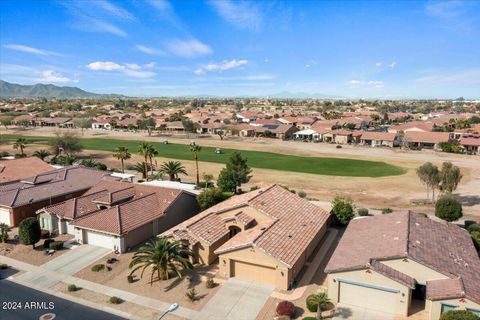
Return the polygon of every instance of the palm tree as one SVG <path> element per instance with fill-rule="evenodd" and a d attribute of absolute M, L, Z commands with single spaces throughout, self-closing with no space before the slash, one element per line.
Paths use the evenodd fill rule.
<path fill-rule="evenodd" d="M 23 157 L 24 153 L 24 149 L 25 149 L 27 144 L 31 142 L 26 139 L 26 138 L 21 137 L 17 139 L 13 146 L 14 149 L 20 149 L 21 154 Z"/>
<path fill-rule="evenodd" d="M 150 284 L 152 285 L 155 272 L 159 280 L 168 280 L 172 272 L 182 279 L 181 269 L 192 269 L 193 266 L 190 260 L 192 253 L 188 246 L 179 241 L 172 241 L 166 238 L 160 238 L 158 239 L 149 241 L 134 254 L 128 268 L 132 269 L 130 275 L 133 275 L 137 270 L 142 269 L 140 277 L 143 278 L 144 271 L 151 266 Z"/>
<path fill-rule="evenodd" d="M 126 147 L 120 146 L 122 147 L 118 147 L 113 154 L 114 157 L 121 161 L 122 172 L 125 173 L 124 166 L 124 161 L 129 159 L 131 158 L 131 154 Z"/>
<path fill-rule="evenodd" d="M 170 179 L 170 181 L 175 181 L 179 178 L 178 177 L 179 174 L 183 174 L 187 175 L 187 173 L 184 166 L 178 161 L 167 161 L 169 162 L 164 162 L 161 166 L 159 172 L 168 175 Z"/>
<path fill-rule="evenodd" d="M 318 292 L 320 293 L 313 294 L 308 297 L 307 298 L 307 303 L 313 305 L 317 305 L 317 319 L 321 319 L 321 314 L 322 310 L 325 310 L 331 302 L 326 292 Z"/>
<path fill-rule="evenodd" d="M 138 149 L 138 153 L 139 153 L 144 156 L 144 162 L 147 164 L 153 149 L 154 150 L 153 146 L 149 143 L 147 142 L 143 142 L 139 145 Z M 144 175 L 146 179 L 148 176 L 148 171 L 147 166 L 145 166 L 145 171 Z"/>
<path fill-rule="evenodd" d="M 149 164 L 146 162 L 139 162 L 134 166 L 134 170 L 140 173 L 142 173 L 142 177 L 143 179 L 147 179 L 147 173 L 149 169 Z"/>
<path fill-rule="evenodd" d="M 158 156 L 158 152 L 151 144 L 151 148 L 150 148 L 148 153 L 150 164 L 151 171 L 151 175 L 153 175 L 154 168 L 153 163 L 153 157 Z"/>
<path fill-rule="evenodd" d="M 198 160 L 198 154 L 201 150 L 201 146 L 198 145 L 194 142 L 193 141 L 190 145 L 190 151 L 193 152 L 196 166 L 196 181 L 197 187 L 200 183 L 199 173 Z"/>
<path fill-rule="evenodd" d="M 44 161 L 46 157 L 50 156 L 51 154 L 50 152 L 44 149 L 39 150 L 35 151 L 33 155 L 39 158 L 43 161 Z"/>

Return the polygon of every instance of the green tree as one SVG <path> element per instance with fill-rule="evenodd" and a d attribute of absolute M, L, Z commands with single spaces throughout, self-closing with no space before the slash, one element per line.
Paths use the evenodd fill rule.
<path fill-rule="evenodd" d="M 450 310 L 448 311 L 443 313 L 440 318 L 439 320 L 480 320 L 480 317 L 477 316 L 471 312 L 470 312 L 466 310 Z"/>
<path fill-rule="evenodd" d="M 420 166 L 416 171 L 417 175 L 424 184 L 426 185 L 427 189 L 427 198 L 429 198 L 429 189 L 433 190 L 432 191 L 432 200 L 435 201 L 435 189 L 437 189 L 439 185 L 440 181 L 440 177 L 439 170 L 436 166 L 429 162 L 428 162 Z"/>
<path fill-rule="evenodd" d="M 242 157 L 239 152 L 233 152 L 227 162 L 226 167 L 222 169 L 217 180 L 217 185 L 224 191 L 230 191 L 236 193 L 238 193 L 241 184 L 246 183 L 253 177 L 249 174 L 253 171 L 250 168 L 247 163 L 247 158 Z"/>
<path fill-rule="evenodd" d="M 13 118 L 9 116 L 5 116 L 7 117 L 3 117 L 0 121 L 0 124 L 6 127 L 4 128 L 7 130 L 8 130 L 8 126 L 12 124 L 12 122 Z"/>
<path fill-rule="evenodd" d="M 92 124 L 92 119 L 90 118 L 78 118 L 74 120 L 74 123 L 75 127 L 80 128 L 82 136 L 84 135 L 84 130 L 87 129 L 91 128 Z"/>
<path fill-rule="evenodd" d="M 4 223 L 0 223 L 0 243 L 4 243 L 8 240 L 9 236 L 8 233 L 9 229 L 10 229 L 8 225 Z"/>
<path fill-rule="evenodd" d="M 21 155 L 23 156 L 25 155 L 24 150 L 26 147 L 30 142 L 30 141 L 23 137 L 19 137 L 15 142 L 13 145 L 13 148 L 16 149 L 20 149 Z"/>
<path fill-rule="evenodd" d="M 36 218 L 28 217 L 21 221 L 19 225 L 19 239 L 21 244 L 28 245 L 32 245 L 34 249 L 36 244 L 41 238 L 41 230 L 39 222 Z"/>
<path fill-rule="evenodd" d="M 181 162 L 177 161 L 167 161 L 162 164 L 159 171 L 160 173 L 168 175 L 170 181 L 174 181 L 178 180 L 178 175 L 181 174 L 187 175 L 187 173 L 184 166 L 183 166 Z"/>
<path fill-rule="evenodd" d="M 346 226 L 355 215 L 354 210 L 354 206 L 352 201 L 350 198 L 341 196 L 336 196 L 332 202 L 332 212 L 337 222 L 342 225 Z"/>
<path fill-rule="evenodd" d="M 190 146 L 189 150 L 193 153 L 196 167 L 196 181 L 197 187 L 200 183 L 199 172 L 198 159 L 198 155 L 201 150 L 201 146 L 198 145 L 194 142 L 193 141 L 190 145 Z"/>
<path fill-rule="evenodd" d="M 137 163 L 136 163 L 133 169 L 137 172 L 141 173 L 143 179 L 147 179 L 147 173 L 150 168 L 150 165 L 146 162 L 139 162 Z"/>
<path fill-rule="evenodd" d="M 441 191 L 451 193 L 456 189 L 458 185 L 462 178 L 462 174 L 461 173 L 460 168 L 454 165 L 450 162 L 445 162 L 442 164 L 442 168 L 439 173 L 440 177 L 440 181 L 439 185 Z"/>
<path fill-rule="evenodd" d="M 437 201 L 435 205 L 435 215 L 439 218 L 449 222 L 457 220 L 463 216 L 463 211 L 460 202 L 455 199 L 451 194 L 445 194 L 440 197 Z"/>
<path fill-rule="evenodd" d="M 326 310 L 328 306 L 331 302 L 326 292 L 320 292 L 318 293 L 312 294 L 307 297 L 306 302 L 307 309 L 312 312 L 317 312 L 317 319 L 321 319 L 321 312 L 322 310 Z"/>
<path fill-rule="evenodd" d="M 131 154 L 126 147 L 120 146 L 121 147 L 117 147 L 117 148 L 113 154 L 113 156 L 117 159 L 121 161 L 122 174 L 123 173 L 125 173 L 124 166 L 124 161 L 129 159 L 131 158 Z"/>
<path fill-rule="evenodd" d="M 74 133 L 70 132 L 66 132 L 63 134 L 57 133 L 55 137 L 49 143 L 51 147 L 53 154 L 57 157 L 63 152 L 67 154 L 74 154 L 78 152 L 82 151 L 83 147 L 78 136 Z"/>
<path fill-rule="evenodd" d="M 150 283 L 152 286 L 154 275 L 156 274 L 159 280 L 168 280 L 173 272 L 175 274 L 180 278 L 182 278 L 181 269 L 187 270 L 194 268 L 190 260 L 192 253 L 188 246 L 179 241 L 175 241 L 164 238 L 160 238 L 158 239 L 149 241 L 138 250 L 134 255 L 128 267 L 133 270 L 129 274 L 133 275 L 137 270 L 142 269 L 140 277 L 142 277 L 147 268 L 151 268 Z"/>
<path fill-rule="evenodd" d="M 35 151 L 33 155 L 39 158 L 43 161 L 44 161 L 46 157 L 50 156 L 51 154 L 48 150 L 43 149 Z"/>
<path fill-rule="evenodd" d="M 144 162 L 148 164 L 150 159 L 150 166 L 146 166 L 143 168 L 147 171 L 145 171 L 144 176 L 146 179 L 148 176 L 148 169 L 147 167 L 150 167 L 153 171 L 152 165 L 152 161 L 153 153 L 156 152 L 155 149 L 151 143 L 146 142 L 142 142 L 139 146 L 138 148 L 138 152 L 144 157 Z"/>
<path fill-rule="evenodd" d="M 233 193 L 229 192 L 225 192 L 223 191 L 219 188 L 205 188 L 197 197 L 197 201 L 201 210 L 204 210 L 209 208 L 227 199 L 233 195 Z"/>

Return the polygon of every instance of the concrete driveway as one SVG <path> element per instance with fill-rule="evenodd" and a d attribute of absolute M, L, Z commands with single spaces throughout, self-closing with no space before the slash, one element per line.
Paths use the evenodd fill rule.
<path fill-rule="evenodd" d="M 337 304 L 337 310 L 335 314 L 332 319 L 337 320 L 349 319 L 356 320 L 395 320 L 395 315 L 372 310 L 359 307 L 341 304 Z"/>
<path fill-rule="evenodd" d="M 84 268 L 111 252 L 111 250 L 104 248 L 88 245 L 83 245 L 74 248 L 63 254 L 42 265 L 37 269 L 16 277 L 21 281 L 32 284 L 32 285 L 46 288 L 51 287 L 63 279 L 74 274 Z"/>
<path fill-rule="evenodd" d="M 273 286 L 265 284 L 261 284 L 251 281 L 247 281 L 234 278 L 231 278 L 224 283 L 220 289 L 203 308 L 200 313 L 199 320 L 222 320 L 226 319 L 233 320 L 254 320 L 263 307 L 273 290 Z"/>

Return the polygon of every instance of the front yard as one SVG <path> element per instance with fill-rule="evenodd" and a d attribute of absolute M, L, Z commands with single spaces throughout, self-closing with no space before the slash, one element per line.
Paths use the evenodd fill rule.
<path fill-rule="evenodd" d="M 140 278 L 141 270 L 136 273 L 132 283 L 128 282 L 127 278 L 130 273 L 128 266 L 134 253 L 135 252 L 131 252 L 119 255 L 112 253 L 99 260 L 75 274 L 74 276 L 83 279 L 150 298 L 160 300 L 169 303 L 178 303 L 187 308 L 199 311 L 218 290 L 219 284 L 214 288 L 207 288 L 205 283 L 207 273 L 211 274 L 215 273 L 216 266 L 196 266 L 193 270 L 184 272 L 183 278 L 173 277 L 168 280 L 158 280 L 156 277 L 151 285 L 150 282 L 150 269 L 145 270 L 143 279 Z M 194 287 L 198 297 L 196 301 L 192 302 L 186 296 L 187 291 L 192 289 Z M 93 266 L 101 264 L 105 266 L 102 271 L 96 272 L 91 270 Z M 107 259 L 116 258 L 118 261 L 108 264 Z"/>

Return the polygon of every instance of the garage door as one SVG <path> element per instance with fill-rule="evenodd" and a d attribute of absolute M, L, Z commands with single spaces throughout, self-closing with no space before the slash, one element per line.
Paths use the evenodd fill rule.
<path fill-rule="evenodd" d="M 73 235 L 75 234 L 74 225 L 72 225 L 68 222 L 66 222 L 67 229 L 67 233 Z"/>
<path fill-rule="evenodd" d="M 243 279 L 266 283 L 271 284 L 275 284 L 275 269 L 270 267 L 256 264 L 247 263 L 247 262 L 231 260 L 231 276 Z"/>
<path fill-rule="evenodd" d="M 399 298 L 399 293 L 395 293 L 396 289 L 383 288 L 385 289 L 368 287 L 368 284 L 364 284 L 358 283 L 358 284 L 339 282 L 339 302 L 344 304 L 356 306 L 388 313 L 395 313 L 397 302 Z"/>
<path fill-rule="evenodd" d="M 106 248 L 113 249 L 113 236 L 108 235 L 91 231 L 87 231 L 86 234 L 86 242 L 84 238 L 84 243 L 87 243 L 93 245 Z"/>
<path fill-rule="evenodd" d="M 10 212 L 9 210 L 4 208 L 0 208 L 0 223 L 4 223 L 8 225 L 9 226 L 11 226 L 10 221 Z"/>

